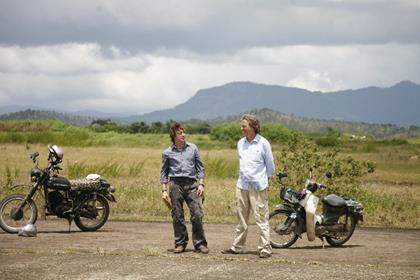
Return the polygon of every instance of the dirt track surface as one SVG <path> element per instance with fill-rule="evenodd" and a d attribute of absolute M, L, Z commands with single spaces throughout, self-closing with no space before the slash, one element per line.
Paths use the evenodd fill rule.
<path fill-rule="evenodd" d="M 257 227 L 251 226 L 248 236 L 247 251 L 241 255 L 223 255 L 219 251 L 229 248 L 233 235 L 235 224 L 205 224 L 206 235 L 209 243 L 210 254 L 204 255 L 194 252 L 190 243 L 186 253 L 176 255 L 172 253 L 173 248 L 172 225 L 168 223 L 110 221 L 98 232 L 81 232 L 73 224 L 70 233 L 66 220 L 37 221 L 38 237 L 21 237 L 0 231 L 0 279 L 178 279 L 324 279 L 420 279 L 420 230 L 405 230 L 362 228 L 357 229 L 350 241 L 343 248 L 333 248 L 327 245 L 323 250 L 321 240 L 310 242 L 301 239 L 289 249 L 274 249 L 273 256 L 268 259 L 259 259 L 257 251 Z"/>

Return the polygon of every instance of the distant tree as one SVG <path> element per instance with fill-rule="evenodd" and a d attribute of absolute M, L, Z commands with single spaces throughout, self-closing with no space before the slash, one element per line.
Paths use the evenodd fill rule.
<path fill-rule="evenodd" d="M 237 141 L 242 137 L 242 133 L 238 122 L 231 122 L 229 123 L 222 123 L 213 127 L 210 133 L 210 135 L 211 139 L 216 140 L 227 142 L 231 143 Z"/>
<path fill-rule="evenodd" d="M 128 126 L 128 129 L 129 133 L 148 133 L 150 129 L 150 127 L 144 122 L 134 122 Z"/>
<path fill-rule="evenodd" d="M 162 133 L 164 130 L 164 126 L 162 122 L 153 122 L 150 127 L 150 130 L 148 130 L 152 133 Z"/>

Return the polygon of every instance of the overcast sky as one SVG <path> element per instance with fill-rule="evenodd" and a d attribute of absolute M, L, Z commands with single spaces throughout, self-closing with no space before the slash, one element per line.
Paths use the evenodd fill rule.
<path fill-rule="evenodd" d="M 200 89 L 218 86 L 236 80 L 296 87 L 327 92 L 343 89 L 355 89 L 370 86 L 389 87 L 402 80 L 410 80 L 420 85 L 420 0 L 289 0 L 253 1 L 231 0 L 180 0 L 166 1 L 116 0 L 74 1 L 46 0 L 29 1 L 13 0 L 0 0 L 0 107 L 12 105 L 28 105 L 63 110 L 91 110 L 137 114 L 174 107 L 190 98 Z"/>

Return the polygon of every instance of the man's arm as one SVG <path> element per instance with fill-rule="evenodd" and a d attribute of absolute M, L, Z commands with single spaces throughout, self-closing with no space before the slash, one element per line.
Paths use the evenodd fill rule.
<path fill-rule="evenodd" d="M 162 155 L 162 163 L 160 179 L 162 186 L 162 193 L 167 191 L 167 187 L 169 171 L 169 158 L 164 152 Z"/>
<path fill-rule="evenodd" d="M 274 176 L 275 170 L 275 165 L 271 147 L 270 143 L 267 140 L 264 144 L 264 149 L 265 151 L 264 156 L 264 160 L 266 165 L 267 175 L 269 178 L 273 176 Z"/>
<path fill-rule="evenodd" d="M 204 193 L 204 189 L 205 185 L 204 182 L 205 174 L 205 170 L 203 162 L 202 162 L 198 148 L 196 148 L 194 153 L 195 161 L 195 166 L 197 174 L 198 180 L 198 185 L 197 192 L 199 196 L 202 196 Z"/>

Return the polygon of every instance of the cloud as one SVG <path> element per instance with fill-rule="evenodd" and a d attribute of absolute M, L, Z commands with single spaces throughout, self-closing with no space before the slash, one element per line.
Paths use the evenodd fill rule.
<path fill-rule="evenodd" d="M 194 53 L 186 51 L 171 52 L 165 51 L 147 54 L 141 53 L 134 54 L 126 53 L 117 47 L 105 48 L 93 43 L 83 44 L 71 44 L 36 47 L 0 46 L 0 103 L 4 105 L 16 105 L 49 106 L 55 109 L 63 109 L 72 111 L 90 109 L 112 112 L 143 113 L 159 109 L 170 108 L 184 102 L 200 89 L 219 85 L 234 81 L 249 81 L 306 88 L 311 90 L 330 91 L 374 85 L 381 86 L 389 86 L 406 79 L 419 83 L 420 61 L 420 45 L 401 45 L 397 44 L 340 46 L 294 46 L 271 48 L 253 48 L 241 50 L 233 54 L 220 53 L 213 55 Z"/>
<path fill-rule="evenodd" d="M 217 53 L 227 51 L 235 52 L 243 48 L 297 45 L 351 45 L 355 44 L 420 43 L 420 34 L 415 27 L 420 26 L 420 4 L 414 0 L 389 1 L 385 0 L 366 1 L 362 0 L 346 1 L 317 0 L 271 1 L 253 1 L 245 0 L 225 1 L 221 0 L 203 1 L 190 0 L 180 1 L 152 1 L 128 0 L 123 2 L 115 0 L 101 0 L 90 2 L 80 0 L 70 1 L 37 1 L 36 7 L 17 0 L 2 0 L 0 4 L 0 42 L 7 44 L 17 44 L 27 46 L 48 44 L 53 45 L 74 42 L 82 43 L 93 42 L 103 46 L 113 45 L 125 50 L 153 52 L 159 49 L 181 49 L 197 52 Z"/>
<path fill-rule="evenodd" d="M 364 1 L 318 0 L 262 1 L 240 0 L 182 1 L 112 0 L 83 1 L 41 0 L 34 6 L 20 0 L 2 0 L 0 4 L 0 106 L 13 105 L 27 105 L 70 110 L 92 109 L 113 112 L 140 113 L 169 108 L 184 102 L 199 90 L 235 81 L 248 81 L 305 88 L 311 90 L 329 91 L 370 86 L 390 86 L 402 80 L 410 80 L 420 84 L 420 33 L 416 27 L 420 25 L 420 3 L 415 0 L 388 1 L 384 0 Z"/>

